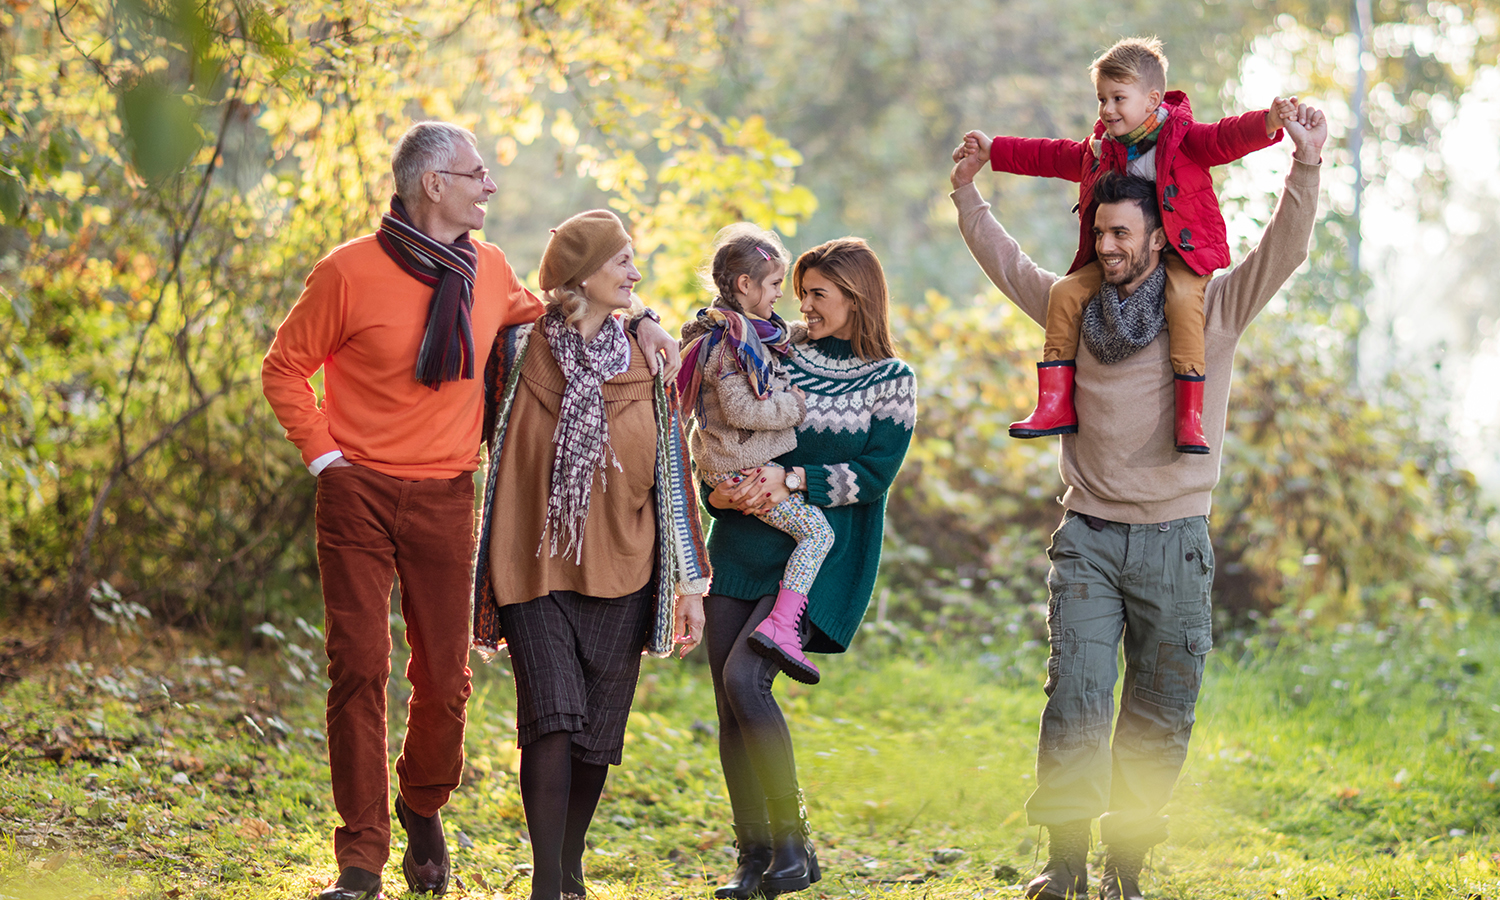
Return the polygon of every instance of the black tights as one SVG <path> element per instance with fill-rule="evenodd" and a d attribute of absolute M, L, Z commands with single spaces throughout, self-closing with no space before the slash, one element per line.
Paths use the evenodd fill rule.
<path fill-rule="evenodd" d="M 768 615 L 776 599 L 772 594 L 753 602 L 711 594 L 705 597 L 705 637 L 718 711 L 720 755 L 736 823 L 748 824 L 768 822 L 766 799 L 786 797 L 797 790 L 795 758 L 788 726 L 772 693 L 772 684 L 780 670 L 778 664 L 755 653 L 746 641 L 750 633 Z"/>
<path fill-rule="evenodd" d="M 587 831 L 607 777 L 609 766 L 585 763 L 572 756 L 572 734 L 568 732 L 551 732 L 522 747 L 519 783 L 533 853 L 532 900 L 559 900 L 562 893 L 585 894 L 582 861 Z"/>

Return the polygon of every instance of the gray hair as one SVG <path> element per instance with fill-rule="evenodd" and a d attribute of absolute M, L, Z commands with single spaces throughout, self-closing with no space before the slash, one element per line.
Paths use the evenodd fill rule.
<path fill-rule="evenodd" d="M 477 148 L 477 139 L 473 133 L 457 125 L 436 121 L 424 121 L 413 125 L 400 139 L 393 154 L 392 165 L 396 193 L 405 203 L 413 203 L 421 194 L 421 178 L 427 172 L 451 167 L 463 140 Z"/>

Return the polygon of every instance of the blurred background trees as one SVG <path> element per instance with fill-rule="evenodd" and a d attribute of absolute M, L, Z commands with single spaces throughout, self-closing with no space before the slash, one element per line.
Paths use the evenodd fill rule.
<path fill-rule="evenodd" d="M 1404 299 L 1460 323 L 1455 348 L 1481 353 L 1500 313 L 1482 197 L 1500 177 L 1482 154 L 1465 157 L 1482 171 L 1457 171 L 1444 136 L 1495 80 L 1496 2 L 1375 2 L 1361 57 L 1348 2 L 1158 4 L 1008 0 L 809 0 L 384 4 L 322 0 L 289 8 L 260 0 L 0 0 L 0 617 L 59 632 L 136 603 L 164 622 L 249 632 L 259 620 L 317 609 L 311 530 L 312 484 L 259 393 L 259 360 L 313 262 L 335 244 L 373 228 L 389 197 L 389 148 L 414 119 L 442 117 L 474 129 L 499 186 L 485 231 L 527 278 L 554 223 L 583 208 L 609 204 L 626 216 L 646 263 L 642 292 L 673 323 L 707 298 L 694 279 L 716 228 L 743 218 L 780 230 L 794 252 L 843 233 L 867 236 L 885 262 L 897 300 L 898 335 L 922 382 L 922 415 L 910 460 L 894 492 L 881 616 L 983 631 L 1007 620 L 1016 605 L 1043 602 L 1046 536 L 1059 518 L 1055 444 L 1010 440 L 1005 425 L 1027 412 L 1041 333 L 988 287 L 959 239 L 947 193 L 948 152 L 966 129 L 1049 137 L 1081 137 L 1095 118 L 1087 62 L 1121 34 L 1160 34 L 1172 59 L 1170 86 L 1187 90 L 1200 120 L 1265 105 L 1275 93 L 1296 93 L 1328 107 L 1336 127 L 1324 174 L 1327 201 L 1310 262 L 1250 331 L 1239 356 L 1231 426 L 1213 519 L 1219 562 L 1218 603 L 1227 622 L 1270 616 L 1377 617 L 1411 604 L 1493 603 L 1498 583 L 1494 510 L 1456 452 L 1447 415 L 1453 383 L 1421 350 L 1401 350 L 1392 317 L 1370 307 L 1374 276 L 1350 268 L 1354 221 L 1349 100 L 1361 61 L 1369 74 L 1362 156 L 1371 197 L 1453 237 L 1445 289 Z M 1001 219 L 1044 267 L 1065 269 L 1076 241 L 1071 185 L 987 174 L 979 182 Z M 1226 215 L 1243 251 L 1257 238 L 1286 166 L 1286 147 L 1269 149 L 1222 173 Z"/>

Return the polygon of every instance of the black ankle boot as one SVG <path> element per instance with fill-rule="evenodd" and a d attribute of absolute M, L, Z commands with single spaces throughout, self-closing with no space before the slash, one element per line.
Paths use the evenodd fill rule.
<path fill-rule="evenodd" d="M 762 894 L 762 878 L 772 859 L 772 833 L 769 823 L 735 823 L 734 827 L 738 852 L 737 868 L 726 884 L 715 890 L 714 897 L 736 900 L 748 900 Z"/>
<path fill-rule="evenodd" d="M 1025 896 L 1037 900 L 1083 900 L 1087 894 L 1087 857 L 1091 835 L 1091 824 L 1088 819 L 1057 826 L 1048 826 L 1049 844 L 1049 857 L 1042 873 L 1027 885 Z"/>
<path fill-rule="evenodd" d="M 335 883 L 317 894 L 316 900 L 373 900 L 381 896 L 381 879 L 380 874 L 356 867 L 345 867 Z"/>
<path fill-rule="evenodd" d="M 820 880 L 821 874 L 811 840 L 800 790 L 786 797 L 768 799 L 767 805 L 771 820 L 772 842 L 772 858 L 761 880 L 760 890 L 767 895 L 799 891 Z"/>
<path fill-rule="evenodd" d="M 1102 900 L 1144 900 L 1139 885 L 1139 877 L 1147 847 L 1122 844 L 1107 845 L 1101 893 Z"/>

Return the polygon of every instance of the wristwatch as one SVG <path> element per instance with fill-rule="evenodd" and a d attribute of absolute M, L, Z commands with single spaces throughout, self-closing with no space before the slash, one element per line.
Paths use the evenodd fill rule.
<path fill-rule="evenodd" d="M 801 490 L 803 486 L 803 479 L 792 469 L 787 469 L 785 473 L 784 484 L 789 491 L 796 492 Z"/>

